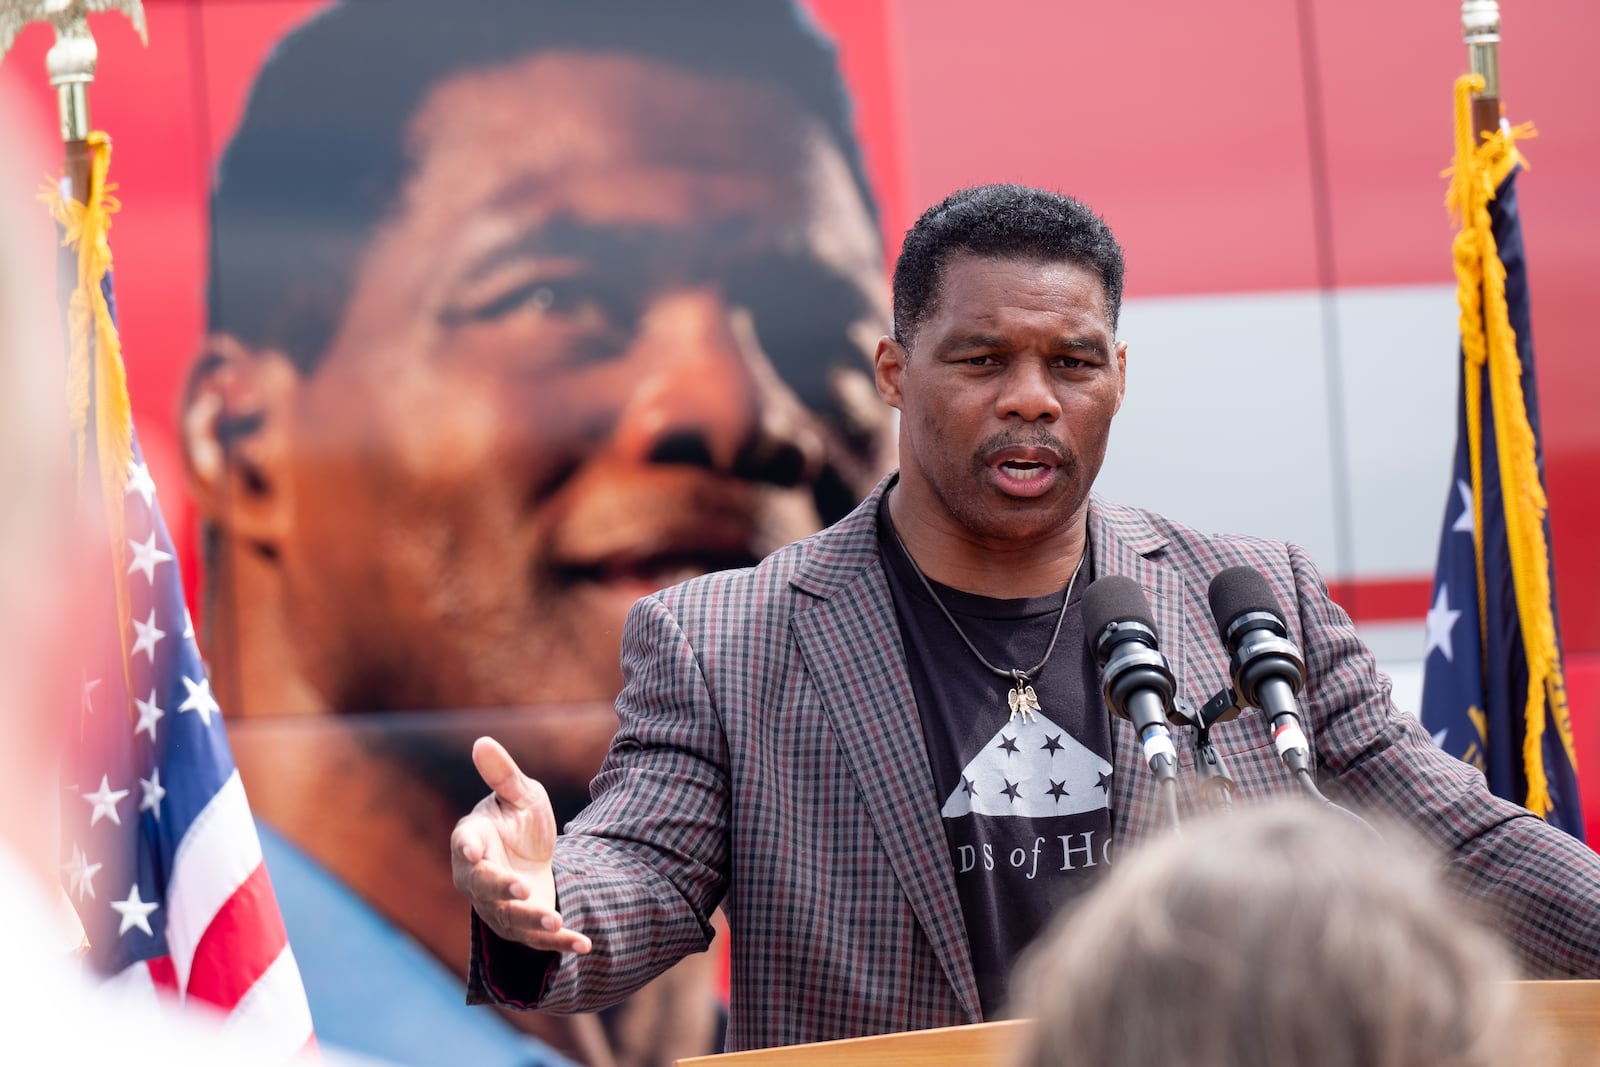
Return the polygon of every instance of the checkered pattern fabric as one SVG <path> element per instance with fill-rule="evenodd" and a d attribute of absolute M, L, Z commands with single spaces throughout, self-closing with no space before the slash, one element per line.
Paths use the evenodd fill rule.
<path fill-rule="evenodd" d="M 685 954 L 707 947 L 712 909 L 723 904 L 733 929 L 729 1051 L 979 1021 L 980 1010 L 949 856 L 889 592 L 878 557 L 875 515 L 887 480 L 855 512 L 828 530 L 781 550 L 754 569 L 703 576 L 639 602 L 624 628 L 620 730 L 592 788 L 594 799 L 557 844 L 557 891 L 565 922 L 594 939 L 594 953 L 559 962 L 500 941 L 479 925 L 473 936 L 473 998 L 559 1011 L 593 1010 L 622 998 Z M 1278 542 L 1204 535 L 1151 513 L 1094 499 L 1089 526 L 1097 574 L 1125 573 L 1145 587 L 1182 695 L 1199 702 L 1225 682 L 1227 662 L 1207 606 L 1206 585 L 1221 568 L 1248 563 L 1269 577 L 1307 659 L 1306 718 L 1324 785 L 1345 803 L 1403 818 L 1449 853 L 1468 891 L 1504 908 L 1506 928 L 1535 973 L 1600 976 L 1600 860 L 1582 845 L 1486 790 L 1478 772 L 1438 751 L 1414 720 L 1391 705 L 1388 683 L 1301 550 Z M 1250 711 L 1211 733 L 1239 787 L 1236 802 L 1293 791 L 1260 713 Z M 1116 720 L 1113 805 L 1118 851 L 1167 825 L 1131 726 Z M 1179 728 L 1186 812 L 1197 812 L 1191 738 Z"/>

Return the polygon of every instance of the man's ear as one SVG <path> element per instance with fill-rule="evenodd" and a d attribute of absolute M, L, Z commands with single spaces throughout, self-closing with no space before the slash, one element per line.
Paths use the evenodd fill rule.
<path fill-rule="evenodd" d="M 1126 381 L 1126 364 L 1127 346 L 1126 342 L 1118 340 L 1116 344 L 1116 357 L 1118 376 L 1117 402 L 1113 414 L 1119 412 L 1125 397 Z"/>
<path fill-rule="evenodd" d="M 285 483 L 291 431 L 288 415 L 301 383 L 299 371 L 282 351 L 253 347 L 224 334 L 210 337 L 188 380 L 183 407 L 181 437 L 191 493 L 204 518 L 266 555 L 275 555 L 289 518 Z"/>
<path fill-rule="evenodd" d="M 879 339 L 874 356 L 875 381 L 879 394 L 888 405 L 896 409 L 902 409 L 902 376 L 909 354 L 902 344 L 890 336 L 884 336 Z"/>

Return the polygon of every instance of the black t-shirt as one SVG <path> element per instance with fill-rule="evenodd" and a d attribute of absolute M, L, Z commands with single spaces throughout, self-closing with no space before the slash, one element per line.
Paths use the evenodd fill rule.
<path fill-rule="evenodd" d="M 886 495 L 879 511 L 881 548 L 944 823 L 984 1016 L 994 1018 L 1006 1002 L 1010 970 L 1021 952 L 1041 932 L 1059 906 L 1084 891 L 1110 862 L 1111 735 L 1109 717 L 1100 698 L 1096 666 L 1084 640 L 1080 598 L 1091 577 L 1088 559 L 1078 576 L 1054 651 L 1032 683 L 1041 710 L 1033 716 L 1013 716 L 1007 697 L 1013 685 L 980 663 L 930 597 L 893 533 Z M 931 587 L 968 638 L 991 664 L 1004 670 L 1033 668 L 1049 646 L 1065 591 L 1038 598 L 996 599 L 964 593 L 935 582 Z"/>

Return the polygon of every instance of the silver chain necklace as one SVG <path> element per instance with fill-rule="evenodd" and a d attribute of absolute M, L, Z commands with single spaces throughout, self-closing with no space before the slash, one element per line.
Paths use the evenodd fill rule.
<path fill-rule="evenodd" d="M 905 545 L 891 519 L 890 528 L 896 542 L 925 590 L 971 653 L 988 671 L 1012 683 L 1013 687 L 1007 695 L 1010 712 L 1008 721 L 1016 720 L 1029 721 L 1043 712 L 1031 683 L 1052 655 L 1064 623 L 1076 579 L 1088 554 L 1087 544 L 1070 578 L 1049 644 L 1041 660 L 1029 670 L 1015 669 L 1007 670 L 994 665 L 980 652 L 959 625 Z"/>

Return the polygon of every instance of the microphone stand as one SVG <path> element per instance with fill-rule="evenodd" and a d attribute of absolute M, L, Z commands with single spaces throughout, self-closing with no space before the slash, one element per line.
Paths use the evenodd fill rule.
<path fill-rule="evenodd" d="M 1186 698 L 1178 697 L 1174 702 L 1174 715 L 1195 728 L 1195 763 L 1198 780 L 1197 794 L 1202 801 L 1219 810 L 1230 810 L 1236 785 L 1220 753 L 1210 741 L 1210 728 L 1217 722 L 1230 720 L 1240 713 L 1230 691 L 1224 690 L 1197 711 Z"/>

